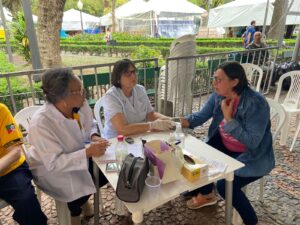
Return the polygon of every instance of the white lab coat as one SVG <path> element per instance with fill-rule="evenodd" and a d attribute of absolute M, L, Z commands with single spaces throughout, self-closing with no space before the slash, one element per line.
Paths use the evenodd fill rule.
<path fill-rule="evenodd" d="M 104 115 L 105 119 L 104 134 L 103 134 L 105 138 L 109 139 L 117 136 L 117 132 L 112 125 L 111 120 L 117 113 L 123 113 L 127 124 L 146 122 L 146 118 L 147 114 L 153 111 L 153 109 L 150 102 L 145 89 L 143 86 L 137 84 L 133 89 L 131 99 L 132 97 L 132 103 L 124 94 L 121 88 L 118 88 L 114 86 L 109 89 L 104 97 Z"/>
<path fill-rule="evenodd" d="M 86 101 L 79 111 L 81 124 L 83 128 L 81 130 L 76 120 L 68 119 L 63 116 L 62 113 L 57 110 L 54 105 L 47 103 L 35 114 L 30 122 L 29 133 L 29 141 L 32 146 L 29 150 L 28 158 L 33 176 L 36 184 L 47 194 L 58 200 L 65 202 L 69 202 L 93 193 L 96 191 L 91 175 L 88 170 L 88 161 L 85 150 L 85 142 L 90 140 L 90 135 L 97 132 L 96 125 L 93 120 L 93 115 L 91 110 Z"/>

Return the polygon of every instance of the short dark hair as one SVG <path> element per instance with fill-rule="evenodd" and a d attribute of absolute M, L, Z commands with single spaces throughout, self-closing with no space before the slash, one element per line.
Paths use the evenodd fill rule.
<path fill-rule="evenodd" d="M 245 71 L 239 62 L 231 61 L 233 62 L 226 62 L 218 66 L 218 70 L 219 69 L 223 70 L 226 75 L 232 80 L 237 79 L 239 80 L 239 82 L 233 89 L 233 91 L 237 93 L 239 95 L 241 94 L 243 90 L 249 87 L 249 83 L 247 78 L 246 75 Z"/>
<path fill-rule="evenodd" d="M 131 60 L 127 59 L 123 59 L 118 61 L 114 64 L 113 72 L 112 70 L 111 83 L 116 87 L 121 88 L 120 80 L 121 78 L 122 73 L 127 72 L 130 66 L 134 67 L 135 71 L 136 69 L 136 68 L 134 64 Z"/>
<path fill-rule="evenodd" d="M 53 104 L 57 103 L 60 100 L 67 96 L 69 91 L 69 86 L 70 80 L 75 79 L 76 79 L 76 76 L 75 76 L 70 68 L 54 68 L 46 71 L 42 76 L 42 89 L 44 94 L 47 101 Z"/>
<path fill-rule="evenodd" d="M 257 21 L 253 20 L 251 21 L 251 25 L 255 24 L 256 22 Z"/>

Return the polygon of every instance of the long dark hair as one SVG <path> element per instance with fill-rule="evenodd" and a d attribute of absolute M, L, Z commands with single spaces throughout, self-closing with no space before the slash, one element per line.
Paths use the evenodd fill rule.
<path fill-rule="evenodd" d="M 237 93 L 239 95 L 241 94 L 243 90 L 249 87 L 249 83 L 247 78 L 246 75 L 245 71 L 239 62 L 231 61 L 233 62 L 226 62 L 218 66 L 218 69 L 222 69 L 227 76 L 232 80 L 237 79 L 239 80 L 239 82 L 233 89 L 233 91 Z"/>

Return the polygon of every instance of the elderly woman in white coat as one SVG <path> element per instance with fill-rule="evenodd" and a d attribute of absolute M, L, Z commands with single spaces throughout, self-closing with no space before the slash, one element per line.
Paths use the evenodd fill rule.
<path fill-rule="evenodd" d="M 84 217 L 93 217 L 92 207 L 88 203 L 88 198 L 96 191 L 92 177 L 92 166 L 91 157 L 97 157 L 103 155 L 109 144 L 105 139 L 100 138 L 94 121 L 92 112 L 85 99 L 85 92 L 79 79 L 73 73 L 70 69 L 65 68 L 49 69 L 43 74 L 42 81 L 42 88 L 46 99 L 46 103 L 41 108 L 33 117 L 30 124 L 29 133 L 29 140 L 32 145 L 29 154 L 30 167 L 36 183 L 44 192 L 56 199 L 67 203 L 71 214 L 71 219 L 72 225 L 80 225 L 80 215 L 83 208 Z M 100 171 L 100 187 L 108 182 L 105 177 Z M 90 143 L 89 147 L 85 147 L 86 143 Z"/>
<path fill-rule="evenodd" d="M 137 72 L 134 63 L 128 59 L 124 59 L 116 62 L 112 72 L 111 82 L 113 86 L 109 89 L 104 97 L 104 115 L 105 119 L 104 134 L 104 138 L 112 138 L 118 135 L 125 135 L 125 136 L 152 131 L 161 131 L 168 130 L 174 126 L 175 124 L 170 118 L 154 111 L 149 100 L 144 87 L 137 84 Z"/>

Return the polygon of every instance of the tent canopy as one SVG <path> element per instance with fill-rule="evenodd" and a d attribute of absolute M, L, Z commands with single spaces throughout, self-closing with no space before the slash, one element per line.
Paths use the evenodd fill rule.
<path fill-rule="evenodd" d="M 264 21 L 265 13 L 267 4 L 267 0 L 236 0 L 220 6 L 210 10 L 209 14 L 208 27 L 229 27 L 248 26 L 252 20 L 255 20 L 258 26 L 262 26 Z M 270 4 L 268 6 L 268 14 L 267 18 L 266 25 L 271 25 L 272 16 L 274 8 L 273 4 L 276 0 L 270 0 Z M 300 24 L 300 16 L 295 16 L 287 15 L 286 25 L 293 24 Z M 294 0 L 292 7 L 291 6 L 290 11 L 295 11 L 300 12 L 300 0 Z M 292 0 L 289 0 L 290 4 Z"/>
<path fill-rule="evenodd" d="M 64 12 L 62 25 L 62 29 L 67 31 L 76 30 L 81 30 L 81 22 L 80 11 L 74 9 L 70 9 L 70 10 Z M 82 16 L 83 28 L 85 29 L 97 26 L 99 25 L 100 21 L 99 17 L 98 17 L 82 12 Z"/>
<path fill-rule="evenodd" d="M 200 15 L 206 11 L 206 10 L 196 5 L 185 0 L 151 0 L 147 2 L 143 0 L 132 0 L 117 8 L 115 12 L 116 18 L 119 20 L 126 18 L 129 18 L 135 16 L 141 16 L 148 13 L 153 13 L 158 16 L 167 16 L 165 17 L 180 15 L 186 15 L 184 16 L 193 15 Z M 100 18 L 101 21 L 101 25 L 106 26 L 113 24 L 111 18 L 111 13 L 109 13 L 104 16 Z"/>
<path fill-rule="evenodd" d="M 151 0 L 146 3 L 146 7 L 142 11 L 141 9 L 141 13 L 145 13 L 151 11 L 155 12 L 156 15 L 162 16 L 165 14 L 175 13 L 176 14 L 195 15 L 199 15 L 205 12 L 206 12 L 206 10 L 192 3 L 185 0 Z"/>

